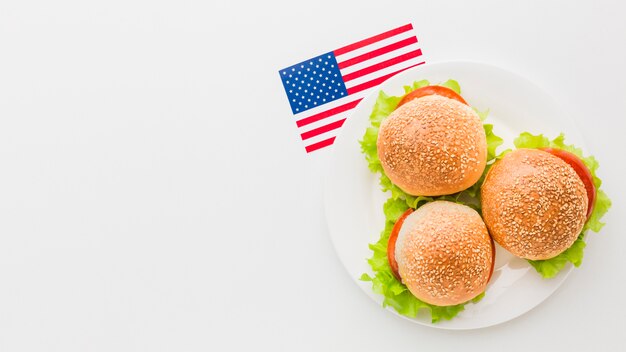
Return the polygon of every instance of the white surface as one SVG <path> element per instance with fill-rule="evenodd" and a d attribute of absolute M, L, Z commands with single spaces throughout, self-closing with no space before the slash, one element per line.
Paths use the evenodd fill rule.
<path fill-rule="evenodd" d="M 377 242 L 385 222 L 383 205 L 390 195 L 381 193 L 377 175 L 370 173 L 358 142 L 370 125 L 369 118 L 378 95 L 377 89 L 357 106 L 336 140 L 325 181 L 325 212 L 332 241 L 340 259 L 351 277 L 368 296 L 381 305 L 384 297 L 373 292 L 371 283 L 360 281 L 359 277 L 366 272 L 373 276 L 370 268 L 364 259 L 372 256 L 366 244 Z M 553 99 L 537 86 L 520 76 L 494 66 L 469 62 L 450 61 L 417 67 L 397 75 L 382 84 L 379 89 L 390 95 L 400 96 L 404 94 L 402 87 L 426 78 L 433 84 L 453 78 L 459 82 L 464 97 L 470 105 L 482 111 L 489 109 L 490 113 L 485 123 L 494 124 L 494 133 L 508 142 L 497 151 L 514 147 L 512 141 L 522 132 L 545 133 L 553 138 L 562 132 L 578 146 L 587 150 L 579 130 L 567 123 L 568 117 Z M 568 265 L 556 278 L 545 280 L 526 262 L 499 248 L 498 261 L 484 299 L 475 304 L 469 304 L 455 319 L 432 324 L 428 314 L 420 314 L 414 319 L 406 319 L 430 327 L 455 330 L 484 328 L 505 322 L 532 309 L 549 297 L 564 281 L 574 266 Z M 388 311 L 396 313 L 392 307 L 387 307 Z"/>
<path fill-rule="evenodd" d="M 297 3 L 204 1 L 1 1 L 0 5 L 0 351 L 281 351 L 407 351 L 437 349 L 441 351 L 620 350 L 624 344 L 621 336 L 626 318 L 624 208 L 626 86 L 625 5 L 618 1 L 513 1 L 429 1 Z M 380 309 L 353 284 L 332 249 L 323 215 L 322 176 L 329 152 L 305 155 L 276 71 L 298 61 L 407 22 L 413 22 L 427 62 L 465 59 L 491 63 L 523 74 L 564 104 L 602 166 L 599 172 L 614 203 L 605 228 L 588 246 L 585 261 L 552 297 L 526 315 L 496 327 L 466 332 L 440 331 L 411 324 Z"/>

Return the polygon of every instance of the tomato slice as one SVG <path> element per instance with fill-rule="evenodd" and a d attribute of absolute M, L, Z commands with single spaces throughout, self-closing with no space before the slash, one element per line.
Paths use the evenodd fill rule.
<path fill-rule="evenodd" d="M 569 152 L 560 149 L 548 148 L 541 148 L 541 150 L 551 153 L 553 155 L 558 157 L 571 166 L 580 178 L 585 186 L 588 197 L 587 219 L 591 216 L 595 202 L 596 196 L 596 190 L 591 173 L 584 163 L 575 155 Z"/>
<path fill-rule="evenodd" d="M 411 208 L 409 208 L 399 217 L 394 226 L 390 235 L 388 242 L 387 254 L 389 263 L 393 274 L 401 282 L 401 278 L 399 274 L 397 262 L 395 258 L 395 250 L 397 238 L 404 221 L 408 215 L 410 215 L 414 210 Z"/>
<path fill-rule="evenodd" d="M 412 100 L 422 97 L 432 95 L 438 95 L 452 99 L 456 100 L 466 105 L 468 105 L 467 103 L 461 96 L 451 89 L 441 86 L 427 86 L 415 90 L 409 93 L 403 97 L 396 107 L 398 107 Z"/>

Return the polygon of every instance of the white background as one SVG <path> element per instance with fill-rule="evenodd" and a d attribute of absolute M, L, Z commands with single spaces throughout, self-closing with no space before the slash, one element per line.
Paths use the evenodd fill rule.
<path fill-rule="evenodd" d="M 624 226 L 626 101 L 626 6 L 618 1 L 512 1 L 465 1 L 325 2 L 133 1 L 84 2 L 80 1 L 1 1 L 0 6 L 0 351 L 205 351 L 246 350 L 360 351 L 465 350 L 622 350 L 626 312 L 626 271 Z M 487 62 L 518 72 L 543 87 L 568 109 L 601 164 L 600 174 L 614 203 L 603 230 L 588 244 L 584 263 L 551 298 L 526 315 L 497 327 L 465 332 L 441 331 L 409 323 L 376 306 L 353 282 L 338 261 L 329 240 L 322 209 L 322 175 L 332 148 L 306 156 L 276 71 L 285 66 L 412 21 L 427 62 L 464 59 Z"/>

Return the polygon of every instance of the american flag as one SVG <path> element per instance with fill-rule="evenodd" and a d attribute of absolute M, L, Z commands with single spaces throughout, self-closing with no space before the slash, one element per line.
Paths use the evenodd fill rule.
<path fill-rule="evenodd" d="M 283 69 L 279 73 L 307 153 L 332 145 L 338 132 L 353 108 L 377 86 L 392 76 L 407 69 L 424 63 L 421 50 L 411 24 L 402 26 L 320 55 Z"/>

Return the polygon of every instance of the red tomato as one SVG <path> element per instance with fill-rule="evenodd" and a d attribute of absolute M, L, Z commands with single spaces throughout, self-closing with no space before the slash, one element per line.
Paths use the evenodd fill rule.
<path fill-rule="evenodd" d="M 412 208 L 408 208 L 400 217 L 395 224 L 390 235 L 388 242 L 387 254 L 389 263 L 392 271 L 395 277 L 401 282 L 401 278 L 398 271 L 398 266 L 397 262 L 395 258 L 395 250 L 397 238 L 403 223 L 407 216 L 411 214 L 414 210 Z"/>
<path fill-rule="evenodd" d="M 558 157 L 571 166 L 580 178 L 585 186 L 588 197 L 588 202 L 587 219 L 589 218 L 593 209 L 595 203 L 596 193 L 595 185 L 593 183 L 593 178 L 591 173 L 584 163 L 575 155 L 569 152 L 560 149 L 546 148 L 541 148 L 541 149 Z"/>
<path fill-rule="evenodd" d="M 426 96 L 433 95 L 438 95 L 452 99 L 456 100 L 466 105 L 468 105 L 466 101 L 458 94 L 451 89 L 446 87 L 438 86 L 427 86 L 415 90 L 409 93 L 403 97 L 396 107 L 398 107 L 414 99 Z"/>

